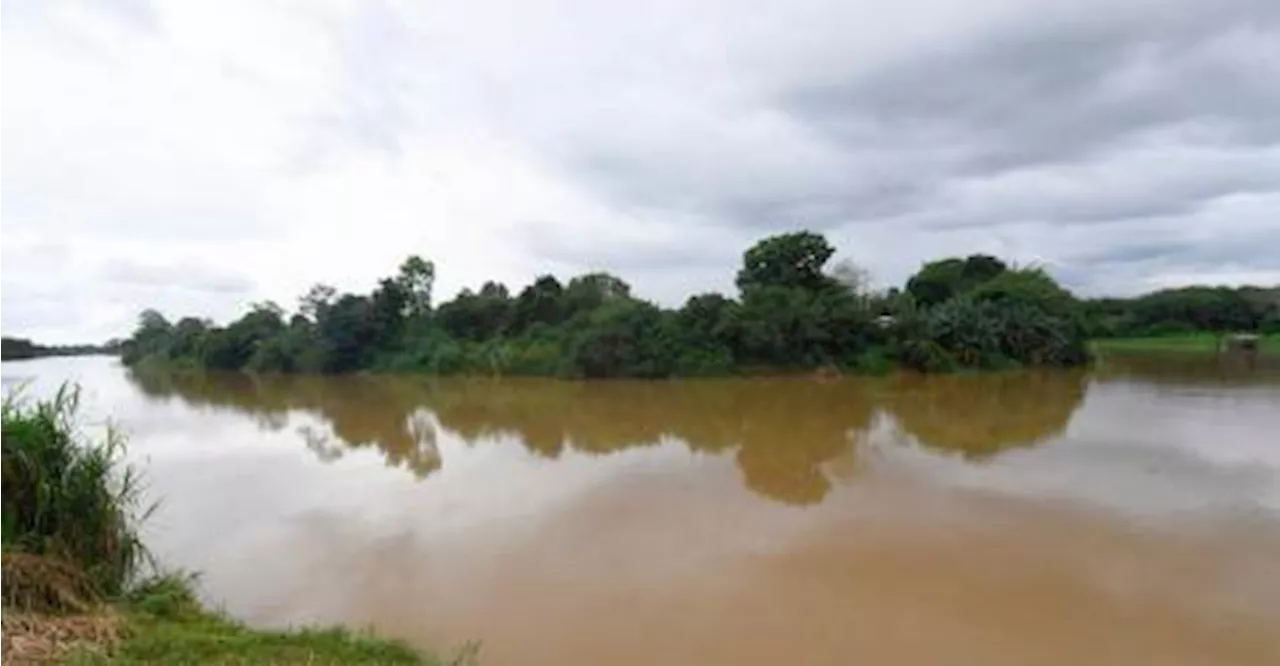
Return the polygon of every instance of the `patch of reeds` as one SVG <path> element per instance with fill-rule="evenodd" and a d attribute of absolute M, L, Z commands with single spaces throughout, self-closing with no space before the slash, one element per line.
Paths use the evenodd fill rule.
<path fill-rule="evenodd" d="M 63 386 L 51 399 L 31 401 L 19 392 L 5 397 L 2 408 L 2 531 L 5 559 L 3 580 L 5 601 L 25 601 L 48 611 L 60 603 L 73 610 L 77 604 L 122 595 L 149 557 L 138 536 L 137 525 L 143 515 L 138 474 L 122 460 L 124 440 L 110 427 L 100 440 L 89 439 L 78 427 L 76 417 L 80 404 L 78 388 Z"/>

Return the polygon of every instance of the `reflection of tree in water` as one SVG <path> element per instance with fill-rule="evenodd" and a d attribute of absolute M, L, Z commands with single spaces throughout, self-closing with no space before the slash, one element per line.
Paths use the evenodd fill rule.
<path fill-rule="evenodd" d="M 983 459 L 1013 447 L 1030 446 L 1062 432 L 1085 395 L 1087 380 L 1082 372 L 1017 372 L 948 376 L 902 376 L 891 381 L 885 396 L 887 407 L 903 430 L 917 439 L 922 445 L 948 451 L 955 451 L 970 459 Z"/>
<path fill-rule="evenodd" d="M 807 378 L 649 382 L 566 382 L 535 380 L 470 380 L 422 381 L 381 377 L 311 377 L 205 373 L 171 374 L 134 372 L 130 377 L 145 394 L 158 397 L 178 396 L 192 405 L 233 410 L 254 417 L 264 428 L 285 428 L 290 410 L 306 411 L 323 419 L 328 427 L 302 426 L 298 432 L 321 459 L 334 460 L 350 447 L 377 447 L 388 462 L 422 477 L 440 467 L 434 422 L 423 408 L 431 409 L 439 423 L 472 444 L 501 434 L 518 438 L 530 451 L 556 459 L 566 448 L 600 454 L 656 444 L 666 437 L 676 437 L 698 452 L 733 451 L 747 485 L 760 494 L 786 502 L 809 503 L 822 499 L 831 485 L 821 466 L 849 450 L 851 433 L 867 429 L 875 406 L 864 383 L 853 381 L 820 382 Z M 989 456 L 1009 447 L 1031 445 L 1061 431 L 1083 398 L 1086 378 L 1080 373 L 1019 373 L 961 376 L 905 376 L 889 380 L 883 401 L 902 428 L 924 445 L 959 452 L 974 459 Z"/>
<path fill-rule="evenodd" d="M 568 437 L 564 424 L 563 412 L 567 402 L 565 391 L 575 385 L 566 382 L 477 379 L 454 379 L 425 388 L 424 401 L 436 415 L 441 425 L 454 432 L 469 443 L 506 435 L 521 439 L 526 447 L 537 454 L 554 459 L 563 451 Z"/>
<path fill-rule="evenodd" d="M 765 496 L 792 503 L 810 503 L 822 499 L 830 485 L 819 466 L 850 449 L 849 432 L 867 428 L 874 407 L 861 384 L 853 382 L 820 383 L 809 378 L 782 379 L 706 380 L 676 382 L 610 382 L 477 381 L 440 384 L 429 401 L 441 424 L 471 440 L 487 435 L 510 434 L 520 437 L 532 451 L 554 458 L 566 448 L 600 454 L 659 443 L 665 436 L 679 438 L 693 450 L 712 453 L 736 449 L 736 459 L 748 486 Z"/>
<path fill-rule="evenodd" d="M 1202 354 L 1145 352 L 1109 352 L 1101 356 L 1093 370 L 1093 377 L 1110 380 L 1120 379 L 1152 384 L 1223 386 L 1275 385 L 1280 374 L 1280 355 L 1266 354 L 1251 355 L 1238 353 Z"/>
<path fill-rule="evenodd" d="M 339 458 L 346 447 L 376 447 L 391 466 L 404 467 L 420 478 L 441 467 L 433 424 L 420 413 L 421 393 L 411 381 L 362 377 L 256 376 L 240 373 L 167 373 L 130 371 L 130 379 L 145 395 L 159 398 L 178 397 L 195 407 L 231 410 L 252 417 L 262 426 L 276 431 L 286 426 L 291 409 L 309 413 L 327 422 L 327 427 L 301 426 L 299 432 L 309 447 L 324 461 Z"/>
<path fill-rule="evenodd" d="M 693 452 L 732 453 L 748 487 L 771 499 L 802 504 L 820 501 L 831 487 L 822 465 L 851 450 L 850 433 L 866 429 L 875 408 L 864 383 L 855 381 L 820 382 L 808 377 L 657 382 L 570 382 L 539 380 L 415 380 L 385 377 L 252 377 L 241 374 L 204 374 L 155 376 L 132 373 L 133 381 L 149 396 L 178 396 L 192 405 L 231 409 L 283 427 L 290 410 L 301 410 L 324 419 L 328 427 L 303 426 L 298 432 L 321 460 L 339 458 L 346 447 L 376 446 L 390 463 L 424 476 L 440 466 L 435 440 L 435 422 L 473 445 L 495 437 L 512 436 L 537 455 L 555 459 L 567 449 L 601 455 L 658 443 L 667 437 L 682 440 Z"/>
<path fill-rule="evenodd" d="M 851 434 L 866 430 L 874 412 L 873 402 L 859 384 L 846 382 L 822 383 L 811 381 L 790 381 L 791 385 L 752 396 L 741 413 L 745 418 L 737 460 L 749 486 L 764 495 L 793 503 L 813 503 L 821 500 L 830 488 L 830 482 L 819 466 L 848 451 L 852 445 Z"/>

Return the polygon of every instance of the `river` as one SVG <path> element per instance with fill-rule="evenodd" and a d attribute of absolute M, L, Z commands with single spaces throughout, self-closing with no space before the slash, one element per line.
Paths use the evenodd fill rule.
<path fill-rule="evenodd" d="M 200 571 L 202 595 L 234 616 L 261 627 L 332 622 L 373 629 L 433 649 L 480 641 L 481 664 L 1011 664 L 1278 664 L 1280 648 L 1280 368 L 1233 368 L 1190 358 L 1114 360 L 1092 371 L 866 379 L 791 378 L 583 383 L 531 380 L 133 375 L 110 357 L 79 357 L 3 363 L 3 384 L 41 394 L 70 379 L 83 387 L 87 431 L 94 432 L 108 416 L 130 439 L 130 457 L 146 472 L 148 496 L 160 504 L 146 526 L 146 540 L 167 565 Z"/>

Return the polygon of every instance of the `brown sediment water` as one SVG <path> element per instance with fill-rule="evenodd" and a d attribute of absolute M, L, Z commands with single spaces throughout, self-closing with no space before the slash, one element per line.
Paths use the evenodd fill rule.
<path fill-rule="evenodd" d="M 1280 664 L 1280 374 L 1274 367 L 1227 368 L 1201 360 L 1114 360 L 1089 372 L 1021 372 L 957 377 L 791 378 L 640 382 L 133 374 L 109 359 L 79 358 L 4 364 L 5 384 L 30 377 L 39 388 L 77 378 L 94 408 L 126 429 L 161 507 L 147 528 L 152 548 L 168 564 L 203 571 L 203 594 L 239 618 L 265 627 L 315 622 L 367 627 L 435 649 L 479 640 L 483 664 Z"/>

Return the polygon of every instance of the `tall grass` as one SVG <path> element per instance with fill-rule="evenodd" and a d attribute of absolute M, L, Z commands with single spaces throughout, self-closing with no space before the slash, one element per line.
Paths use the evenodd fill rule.
<path fill-rule="evenodd" d="M 63 386 L 52 398 L 32 402 L 19 392 L 4 397 L 2 419 L 3 546 L 7 560 L 22 561 L 18 554 L 57 560 L 81 571 L 93 592 L 104 597 L 120 596 L 150 558 L 138 536 L 137 524 L 147 514 L 142 508 L 138 473 L 123 461 L 123 439 L 111 428 L 101 440 L 88 439 L 76 425 L 81 396 L 77 387 Z"/>

